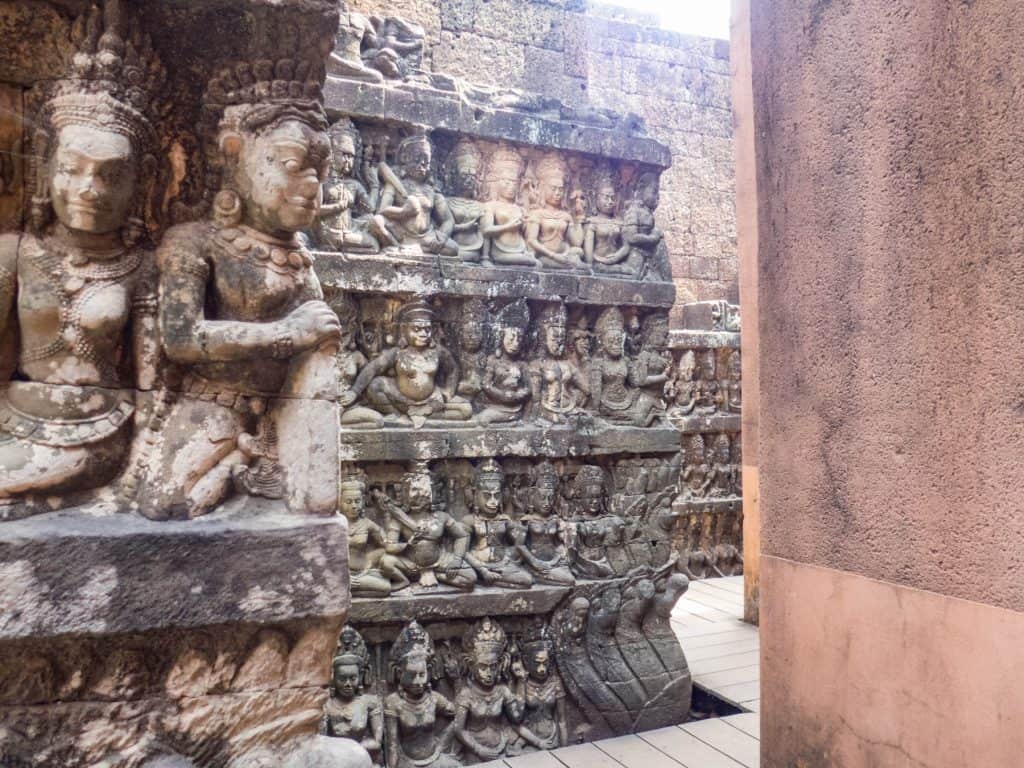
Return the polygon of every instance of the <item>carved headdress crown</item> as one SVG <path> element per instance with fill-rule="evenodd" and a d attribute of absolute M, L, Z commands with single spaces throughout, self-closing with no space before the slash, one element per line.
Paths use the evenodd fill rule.
<path fill-rule="evenodd" d="M 390 652 L 390 660 L 393 665 L 400 665 L 409 659 L 416 657 L 430 660 L 434 654 L 434 644 L 426 630 L 417 622 L 413 620 L 402 629 L 392 646 Z"/>
<path fill-rule="evenodd" d="M 551 650 L 553 646 L 553 639 L 551 631 L 547 623 L 543 620 L 539 620 L 529 626 L 522 636 L 521 643 L 522 650 L 528 655 L 532 655 L 541 650 Z"/>
<path fill-rule="evenodd" d="M 417 299 L 404 304 L 399 310 L 396 318 L 399 325 L 410 323 L 417 320 L 426 320 L 432 322 L 436 319 L 436 314 L 428 301 L 421 299 Z"/>
<path fill-rule="evenodd" d="M 474 475 L 474 483 L 479 486 L 481 484 L 488 481 L 496 481 L 500 483 L 504 483 L 504 473 L 500 464 L 493 458 L 488 458 L 477 466 Z"/>
<path fill-rule="evenodd" d="M 535 466 L 534 471 L 534 486 L 538 488 L 553 489 L 557 489 L 559 482 L 558 474 L 553 464 L 546 459 Z"/>
<path fill-rule="evenodd" d="M 536 164 L 535 169 L 535 175 L 538 180 L 542 180 L 547 179 L 557 174 L 564 180 L 568 175 L 568 167 L 564 160 L 559 156 L 554 154 L 544 155 Z"/>
<path fill-rule="evenodd" d="M 594 327 L 595 332 L 599 339 L 603 337 L 607 332 L 614 330 L 619 332 L 623 332 L 625 327 L 624 319 L 621 310 L 614 306 L 604 309 L 596 320 Z"/>
<path fill-rule="evenodd" d="M 360 493 L 364 492 L 367 486 L 367 482 L 365 473 L 360 467 L 347 467 L 343 472 L 339 485 L 342 492 L 347 490 L 356 491 Z"/>
<path fill-rule="evenodd" d="M 476 623 L 463 638 L 463 649 L 467 654 L 472 655 L 483 652 L 502 654 L 507 650 L 507 640 L 505 632 L 499 624 L 489 617 L 485 617 Z"/>
<path fill-rule="evenodd" d="M 334 665 L 343 664 L 354 664 L 362 668 L 368 663 L 369 653 L 364 640 L 358 631 L 350 625 L 345 625 L 341 633 L 333 662 Z"/>
<path fill-rule="evenodd" d="M 512 168 L 517 176 L 521 174 L 524 162 L 522 156 L 517 149 L 509 145 L 500 144 L 493 152 L 490 157 L 488 169 L 490 179 L 496 178 L 499 170 Z"/>
<path fill-rule="evenodd" d="M 498 314 L 496 324 L 498 328 L 518 328 L 524 331 L 529 324 L 530 317 L 529 308 L 526 299 L 521 298 L 515 300 L 501 309 Z"/>
<path fill-rule="evenodd" d="M 599 466 L 590 464 L 581 466 L 574 478 L 573 489 L 575 497 L 580 497 L 585 489 L 601 488 L 603 490 L 606 486 L 607 479 L 604 470 Z"/>
<path fill-rule="evenodd" d="M 136 23 L 127 24 L 123 17 L 120 0 L 107 0 L 102 11 L 95 5 L 77 18 L 71 30 L 71 40 L 76 49 L 69 75 L 57 82 L 53 94 L 44 107 L 44 118 L 56 130 L 71 124 L 86 125 L 116 132 L 128 138 L 138 153 L 144 153 L 156 143 L 153 121 L 159 117 L 156 97 L 163 85 L 165 73 L 148 37 L 141 32 Z"/>
<path fill-rule="evenodd" d="M 557 325 L 564 326 L 567 321 L 567 311 L 564 303 L 560 302 L 545 304 L 541 311 L 538 320 L 539 326 Z"/>

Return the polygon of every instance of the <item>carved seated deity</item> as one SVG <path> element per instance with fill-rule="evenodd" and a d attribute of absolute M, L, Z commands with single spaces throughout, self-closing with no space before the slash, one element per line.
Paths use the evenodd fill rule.
<path fill-rule="evenodd" d="M 330 305 L 338 317 L 341 334 L 339 348 L 335 358 L 338 395 L 342 396 L 351 388 L 359 373 L 369 362 L 359 347 L 355 339 L 359 326 L 358 310 L 355 303 L 349 295 L 342 293 L 332 299 Z M 339 424 L 349 428 L 381 428 L 384 423 L 384 416 L 372 408 L 354 403 L 340 407 Z"/>
<path fill-rule="evenodd" d="M 680 476 L 684 497 L 689 498 L 704 498 L 707 494 L 713 479 L 711 475 L 711 469 L 707 463 L 704 437 L 698 433 L 690 436 L 685 449 L 685 462 Z"/>
<path fill-rule="evenodd" d="M 650 385 L 650 375 L 641 378 L 638 368 L 627 360 L 624 354 L 625 330 L 622 312 L 616 307 L 608 307 L 600 314 L 595 323 L 595 333 L 601 350 L 591 366 L 590 387 L 591 398 L 599 415 L 610 423 L 644 427 L 653 425 L 665 413 L 662 399 L 643 387 Z"/>
<path fill-rule="evenodd" d="M 583 245 L 570 242 L 568 231 L 574 223 L 572 215 L 563 207 L 568 172 L 563 161 L 558 156 L 547 156 L 539 161 L 535 170 L 538 185 L 539 205 L 529 212 L 525 233 L 527 243 L 543 268 L 585 270 Z"/>
<path fill-rule="evenodd" d="M 436 662 L 433 641 L 418 623 L 413 621 L 404 628 L 392 645 L 389 663 L 390 676 L 397 689 L 384 699 L 385 752 L 387 768 L 457 768 L 460 762 L 448 754 L 454 732 L 454 722 L 444 726 L 440 718 L 453 718 L 456 713 L 455 705 L 441 694 L 433 690 L 431 682 L 435 675 Z"/>
<path fill-rule="evenodd" d="M 476 573 L 465 557 L 470 541 L 470 534 L 465 527 L 447 512 L 434 504 L 439 494 L 426 462 L 416 462 L 403 479 L 404 499 L 400 505 L 378 490 L 372 496 L 387 515 L 386 536 L 388 554 L 394 558 L 389 563 L 410 579 L 416 579 L 421 587 L 433 587 L 441 583 L 460 589 L 471 590 L 478 579 Z"/>
<path fill-rule="evenodd" d="M 570 565 L 573 572 L 579 578 L 600 579 L 623 574 L 629 570 L 630 562 L 624 546 L 625 522 L 621 517 L 609 513 L 607 509 L 607 478 L 603 469 L 595 465 L 583 465 L 578 471 L 571 486 L 570 499 L 575 507 L 576 513 L 569 525 L 570 535 Z"/>
<path fill-rule="evenodd" d="M 351 470 L 339 482 L 339 499 L 340 511 L 348 521 L 349 561 L 351 593 L 355 597 L 387 597 L 393 589 L 399 589 L 408 585 L 409 581 L 395 557 L 385 551 L 390 547 L 385 530 L 365 516 L 367 483 L 362 471 Z"/>
<path fill-rule="evenodd" d="M 524 563 L 531 571 L 538 582 L 557 585 L 572 585 L 576 582 L 569 565 L 566 524 L 559 516 L 557 506 L 559 490 L 559 479 L 553 464 L 545 459 L 534 468 L 532 487 L 528 489 L 527 512 L 521 517 L 521 523 L 526 529 L 526 540 L 516 547 Z"/>
<path fill-rule="evenodd" d="M 716 350 L 710 349 L 704 351 L 700 357 L 699 375 L 696 384 L 696 396 L 695 413 L 702 415 L 711 415 L 718 411 L 721 401 L 721 394 L 719 384 L 716 377 Z"/>
<path fill-rule="evenodd" d="M 342 118 L 330 128 L 332 156 L 331 173 L 323 188 L 323 199 L 318 212 L 317 240 L 320 246 L 341 251 L 378 252 L 381 246 L 375 236 L 369 232 L 372 216 L 376 210 L 380 193 L 380 184 L 376 167 L 372 162 L 364 163 L 362 171 L 369 185 L 369 190 L 356 175 L 357 164 L 363 155 L 361 134 L 347 118 Z"/>
<path fill-rule="evenodd" d="M 462 261 L 475 263 L 481 261 L 485 242 L 481 230 L 481 223 L 484 216 L 484 205 L 477 200 L 479 194 L 483 163 L 483 157 L 476 143 L 467 139 L 460 139 L 455 145 L 448 159 L 449 167 L 449 183 L 454 195 L 446 198 L 454 219 L 452 237 L 458 246 L 458 255 Z"/>
<path fill-rule="evenodd" d="M 155 135 L 149 118 L 151 97 L 163 74 L 148 42 L 135 30 L 125 33 L 119 13 L 109 15 L 106 30 L 99 9 L 88 20 L 96 36 L 75 35 L 77 49 L 71 74 L 59 82 L 40 113 L 34 158 L 37 187 L 32 201 L 34 233 L 0 235 L 0 519 L 11 519 L 74 503 L 84 493 L 110 482 L 126 464 L 136 404 L 133 389 L 153 389 L 157 363 L 155 273 L 151 252 L 136 242 L 145 228 L 141 220 L 155 168 Z M 124 76 L 125 57 L 141 63 L 142 80 L 130 86 Z"/>
<path fill-rule="evenodd" d="M 382 756 L 384 721 L 382 702 L 379 697 L 364 690 L 368 683 L 370 664 L 369 652 L 361 635 L 351 625 L 346 625 L 341 633 L 337 650 L 332 663 L 332 676 L 330 693 L 321 721 L 320 733 L 327 736 L 352 739 L 361 745 L 370 755 L 374 765 L 383 765 Z"/>
<path fill-rule="evenodd" d="M 740 413 L 742 410 L 742 373 L 741 354 L 739 350 L 735 350 L 729 355 L 728 366 L 727 397 L 726 399 L 728 410 L 733 413 Z"/>
<path fill-rule="evenodd" d="M 598 177 L 595 192 L 595 203 L 598 213 L 588 219 L 585 237 L 584 250 L 587 261 L 596 273 L 620 275 L 636 278 L 640 276 L 644 266 L 643 256 L 624 238 L 624 223 L 618 215 L 618 194 L 614 178 L 607 172 Z"/>
<path fill-rule="evenodd" d="M 461 376 L 456 393 L 470 401 L 480 393 L 482 386 L 482 380 L 485 357 L 484 344 L 489 313 L 486 302 L 479 298 L 471 298 L 464 301 L 461 308 L 458 334 L 460 370 Z"/>
<path fill-rule="evenodd" d="M 399 345 L 383 351 L 362 369 L 350 388 L 339 400 L 341 407 L 347 407 L 365 392 L 369 403 L 382 414 L 396 418 L 399 425 L 411 425 L 417 429 L 425 424 L 466 421 L 472 418 L 472 404 L 455 393 L 459 378 L 459 369 L 452 354 L 434 339 L 435 313 L 426 301 L 415 300 L 402 307 L 397 316 L 400 336 Z"/>
<path fill-rule="evenodd" d="M 456 696 L 455 735 L 475 761 L 484 762 L 501 758 L 515 738 L 514 724 L 521 723 L 524 713 L 523 681 L 526 675 L 524 668 L 519 664 L 511 665 L 505 632 L 497 622 L 487 617 L 476 623 L 464 637 L 463 646 L 469 678 Z M 512 687 L 505 681 L 510 670 L 515 681 Z"/>
<path fill-rule="evenodd" d="M 653 280 L 671 280 L 671 273 L 669 268 L 667 249 L 662 231 L 655 226 L 654 212 L 659 205 L 659 179 L 654 173 L 644 173 L 639 178 L 636 185 L 634 197 L 625 211 L 623 219 L 623 240 L 631 247 L 627 260 L 632 264 L 644 265 L 637 276 L 641 278 L 648 277 Z"/>
<path fill-rule="evenodd" d="M 710 497 L 727 497 L 732 495 L 734 486 L 733 467 L 731 453 L 731 442 L 729 436 L 723 433 L 716 436 L 712 446 L 713 461 L 710 468 Z"/>
<path fill-rule="evenodd" d="M 636 353 L 632 362 L 632 377 L 638 387 L 646 391 L 658 404 L 659 409 L 664 408 L 664 393 L 671 369 L 673 359 L 667 350 L 668 340 L 668 318 L 665 314 L 656 313 L 646 316 L 641 324 L 639 349 Z"/>
<path fill-rule="evenodd" d="M 330 151 L 325 114 L 319 101 L 300 94 L 319 93 L 319 80 L 279 83 L 282 74 L 316 72 L 316 66 L 298 67 L 293 61 L 243 63 L 225 70 L 208 86 L 206 110 L 220 116 L 216 143 L 222 186 L 213 199 L 213 220 L 180 224 L 167 231 L 157 253 L 160 276 L 160 335 L 167 358 L 177 366 L 184 383 L 142 464 L 137 502 L 148 517 L 193 517 L 211 511 L 231 490 L 274 498 L 284 495 L 284 473 L 277 462 L 275 413 L 266 409 L 280 393 L 299 395 L 305 372 L 332 365 L 341 331 L 337 318 L 326 303 L 300 234 L 313 224 Z M 277 78 L 272 84 L 257 79 L 268 73 Z M 240 88 L 239 78 L 253 84 Z"/>
<path fill-rule="evenodd" d="M 520 650 L 526 673 L 523 722 L 517 727 L 517 733 L 528 748 L 542 750 L 553 749 L 568 745 L 568 730 L 566 708 L 566 691 L 554 659 L 554 644 L 547 624 L 540 620 L 530 627 L 521 639 Z"/>
<path fill-rule="evenodd" d="M 450 207 L 444 196 L 437 190 L 431 177 L 432 149 L 429 138 L 424 134 L 415 134 L 401 141 L 396 151 L 397 173 L 382 162 L 379 167 L 384 183 L 377 212 L 370 229 L 384 243 L 420 247 L 424 253 L 454 257 L 459 255 L 459 245 L 451 236 L 455 223 Z"/>
<path fill-rule="evenodd" d="M 525 299 L 519 299 L 507 305 L 498 314 L 496 322 L 496 348 L 494 353 L 488 357 L 484 369 L 481 392 L 483 408 L 476 419 L 482 424 L 506 423 L 519 420 L 532 393 L 526 365 L 519 360 L 529 324 L 529 309 Z"/>
<path fill-rule="evenodd" d="M 525 532 L 504 510 L 505 497 L 504 474 L 500 465 L 492 459 L 486 459 L 475 469 L 471 499 L 472 505 L 472 515 L 463 522 L 472 531 L 473 544 L 466 554 L 466 559 L 474 568 L 481 584 L 509 588 L 529 588 L 533 583 L 532 577 L 521 561 L 517 545 L 525 542 Z"/>
<path fill-rule="evenodd" d="M 563 303 L 546 304 L 537 321 L 541 348 L 539 357 L 530 364 L 529 369 L 532 393 L 532 411 L 535 419 L 552 424 L 564 423 L 569 416 L 580 413 L 589 395 L 589 385 L 578 367 L 565 358 L 567 313 Z"/>
<path fill-rule="evenodd" d="M 693 350 L 686 350 L 680 357 L 673 377 L 666 383 L 665 394 L 672 404 L 669 408 L 668 414 L 670 418 L 677 419 L 690 415 L 694 411 L 697 401 L 697 384 L 695 379 L 696 369 L 696 358 Z"/>
<path fill-rule="evenodd" d="M 500 265 L 527 266 L 537 266 L 538 261 L 530 251 L 523 233 L 525 211 L 516 201 L 520 191 L 523 168 L 523 160 L 518 151 L 508 145 L 502 145 L 493 152 L 489 160 L 488 173 L 489 199 L 484 205 L 484 214 L 481 220 L 481 235 L 485 238 L 484 261 Z"/>

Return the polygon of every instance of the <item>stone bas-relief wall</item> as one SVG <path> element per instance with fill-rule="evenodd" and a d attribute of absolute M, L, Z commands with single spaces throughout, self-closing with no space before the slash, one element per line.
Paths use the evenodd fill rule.
<path fill-rule="evenodd" d="M 417 60 L 421 68 L 493 87 L 513 88 L 554 96 L 569 107 L 604 108 L 641 117 L 649 134 L 670 148 L 673 166 L 662 176 L 662 201 L 657 224 L 665 232 L 680 303 L 696 300 L 737 299 L 737 273 L 731 109 L 727 42 L 693 37 L 603 17 L 582 2 L 550 3 L 539 0 L 472 0 L 455 3 L 444 0 L 405 0 L 399 4 L 370 0 L 354 0 L 348 9 L 368 19 L 397 16 L 417 26 L 423 42 Z M 673 314 L 673 327 L 679 327 L 679 314 Z"/>

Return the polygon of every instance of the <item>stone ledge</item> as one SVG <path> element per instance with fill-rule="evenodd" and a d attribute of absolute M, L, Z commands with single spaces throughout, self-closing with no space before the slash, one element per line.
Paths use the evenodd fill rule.
<path fill-rule="evenodd" d="M 238 622 L 277 623 L 294 619 L 343 617 L 348 608 L 347 533 L 344 519 L 304 517 L 284 512 L 282 503 L 243 497 L 226 506 L 223 511 L 191 521 L 155 522 L 131 515 L 111 513 L 97 507 L 50 513 L 0 525 L 0 641 L 31 637 L 38 639 L 77 634 L 110 634 L 197 627 Z"/>
<path fill-rule="evenodd" d="M 555 458 L 592 454 L 601 455 L 624 453 L 674 453 L 679 451 L 679 431 L 667 426 L 649 428 L 606 426 L 583 427 L 581 423 L 552 426 L 478 426 L 460 427 L 456 421 L 451 427 L 393 428 L 370 430 L 341 430 L 339 456 L 341 461 L 399 461 L 498 456 L 546 457 Z M 708 429 L 707 431 L 729 431 L 725 429 Z"/>
<path fill-rule="evenodd" d="M 667 146 L 653 139 L 570 119 L 557 119 L 541 114 L 472 103 L 459 98 L 456 92 L 443 90 L 424 84 L 408 83 L 384 85 L 360 82 L 329 76 L 324 86 L 325 104 L 328 111 L 378 121 L 384 116 L 390 120 L 430 129 L 440 129 L 482 138 L 557 149 L 640 163 L 664 169 L 671 166 L 671 153 Z"/>
<path fill-rule="evenodd" d="M 677 498 L 672 505 L 673 510 L 682 514 L 688 514 L 692 512 L 700 512 L 723 513 L 742 510 L 742 498 L 738 496 L 715 498 Z"/>
<path fill-rule="evenodd" d="M 716 413 L 709 415 L 691 415 L 671 418 L 674 427 L 683 434 L 706 433 L 740 432 L 742 423 L 741 413 Z"/>
<path fill-rule="evenodd" d="M 676 290 L 674 283 L 631 280 L 608 276 L 578 274 L 566 271 L 541 271 L 519 267 L 484 266 L 428 256 L 413 256 L 405 254 L 357 254 L 316 250 L 316 272 L 322 284 L 353 292 L 449 296 L 523 298 L 544 301 L 560 301 L 579 304 L 636 306 L 669 308 L 674 304 Z"/>
<path fill-rule="evenodd" d="M 670 334 L 669 345 L 671 349 L 717 349 L 724 348 L 739 349 L 741 336 L 740 332 L 691 330 L 673 330 Z"/>

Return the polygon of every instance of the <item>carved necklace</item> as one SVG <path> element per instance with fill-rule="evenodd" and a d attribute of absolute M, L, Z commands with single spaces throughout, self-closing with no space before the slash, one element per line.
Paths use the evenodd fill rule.
<path fill-rule="evenodd" d="M 228 227 L 217 230 L 216 238 L 226 245 L 228 250 L 241 258 L 248 258 L 278 274 L 296 276 L 313 265 L 313 259 L 295 239 L 282 240 L 258 231 L 246 225 L 235 227 Z"/>

